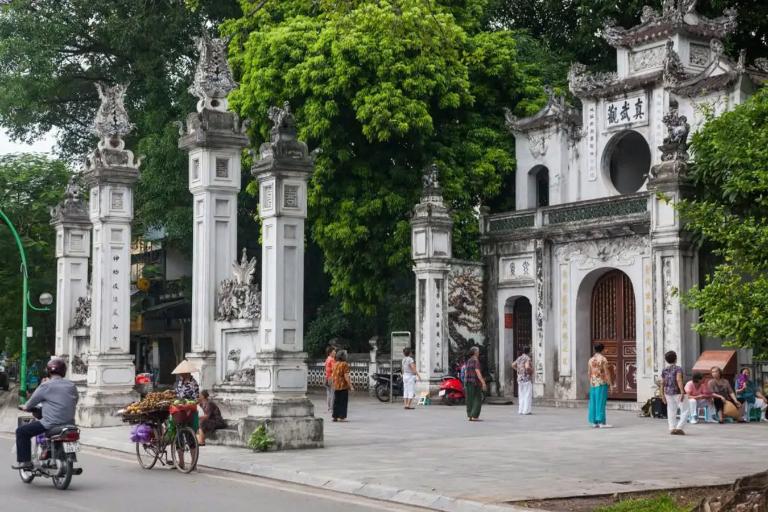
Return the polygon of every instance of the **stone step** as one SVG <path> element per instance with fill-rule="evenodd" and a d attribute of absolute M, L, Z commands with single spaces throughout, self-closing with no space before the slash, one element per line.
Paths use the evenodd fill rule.
<path fill-rule="evenodd" d="M 546 407 L 569 408 L 587 408 L 589 401 L 587 400 L 570 400 L 543 398 L 534 399 L 534 406 Z M 617 410 L 635 412 L 639 412 L 643 404 L 631 401 L 618 401 L 609 400 L 606 405 L 607 410 Z"/>
<path fill-rule="evenodd" d="M 206 436 L 206 444 L 225 446 L 235 446 L 242 447 L 243 444 L 239 432 L 237 428 L 227 427 L 229 428 L 219 429 L 212 433 Z"/>

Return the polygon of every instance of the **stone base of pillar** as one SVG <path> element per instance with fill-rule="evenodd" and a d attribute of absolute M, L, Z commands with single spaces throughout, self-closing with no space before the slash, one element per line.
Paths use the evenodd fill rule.
<path fill-rule="evenodd" d="M 129 354 L 99 354 L 88 358 L 87 386 L 84 395 L 78 405 L 76 413 L 76 420 L 79 425 L 86 427 L 101 427 L 122 425 L 122 418 L 116 415 L 117 411 L 140 398 L 134 390 L 135 368 L 133 362 L 133 357 Z"/>
<path fill-rule="evenodd" d="M 212 389 L 217 382 L 216 373 L 216 352 L 201 352 L 197 353 L 186 353 L 186 359 L 195 366 L 198 370 L 196 378 L 201 390 L 204 389 Z"/>
<path fill-rule="evenodd" d="M 82 399 L 78 404 L 76 412 L 76 422 L 79 426 L 91 428 L 118 426 L 123 424 L 122 419 L 116 412 L 140 398 L 132 387 L 120 388 L 103 388 L 99 390 L 88 386 Z"/>
<path fill-rule="evenodd" d="M 279 450 L 318 448 L 323 448 L 323 420 L 312 416 L 298 417 L 284 417 L 262 418 L 250 416 L 242 420 L 242 430 L 246 447 L 251 434 L 260 426 L 264 424 L 266 432 L 273 441 L 269 451 Z"/>
<path fill-rule="evenodd" d="M 242 419 L 248 416 L 248 408 L 256 402 L 257 396 L 253 384 L 248 385 L 236 384 L 222 384 L 213 387 L 212 392 L 213 398 L 215 402 L 219 407 L 224 419 L 230 422 L 234 422 Z"/>
<path fill-rule="evenodd" d="M 426 392 L 433 400 L 438 397 L 439 390 L 442 383 L 442 377 L 434 377 L 430 379 L 425 379 L 416 382 L 416 397 L 417 401 L 422 394 Z"/>

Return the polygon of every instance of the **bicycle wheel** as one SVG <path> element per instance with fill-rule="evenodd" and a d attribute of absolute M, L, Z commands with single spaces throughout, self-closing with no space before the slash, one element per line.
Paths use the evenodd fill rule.
<path fill-rule="evenodd" d="M 180 471 L 184 473 L 190 473 L 195 469 L 198 461 L 199 454 L 199 450 L 195 432 L 189 427 L 177 427 L 177 433 L 172 447 L 171 447 L 174 465 Z"/>
<path fill-rule="evenodd" d="M 150 440 L 146 443 L 136 443 L 136 451 L 137 459 L 141 467 L 148 470 L 154 467 L 160 455 L 160 446 L 162 442 L 161 433 L 159 427 L 153 427 Z"/>

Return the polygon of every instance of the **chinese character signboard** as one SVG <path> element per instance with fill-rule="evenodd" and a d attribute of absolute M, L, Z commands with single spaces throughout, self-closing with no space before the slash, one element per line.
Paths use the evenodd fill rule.
<path fill-rule="evenodd" d="M 648 123 L 648 99 L 646 94 L 642 93 L 624 98 L 606 101 L 605 106 L 605 128 L 609 130 L 615 128 L 623 128 L 636 125 L 643 125 Z"/>

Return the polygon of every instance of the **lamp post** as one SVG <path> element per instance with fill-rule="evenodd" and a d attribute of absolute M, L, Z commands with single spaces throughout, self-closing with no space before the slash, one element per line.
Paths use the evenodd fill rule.
<path fill-rule="evenodd" d="M 21 359 L 19 367 L 20 381 L 19 395 L 21 404 L 26 401 L 27 383 L 27 342 L 28 320 L 28 308 L 37 311 L 50 311 L 48 307 L 53 301 L 52 295 L 48 293 L 41 294 L 40 301 L 44 307 L 40 308 L 35 307 L 31 302 L 29 294 L 29 290 L 27 264 L 26 254 L 19 235 L 14 225 L 2 210 L 0 210 L 0 216 L 10 230 L 16 243 L 21 259 L 21 266 L 23 285 L 22 314 L 22 328 Z"/>

